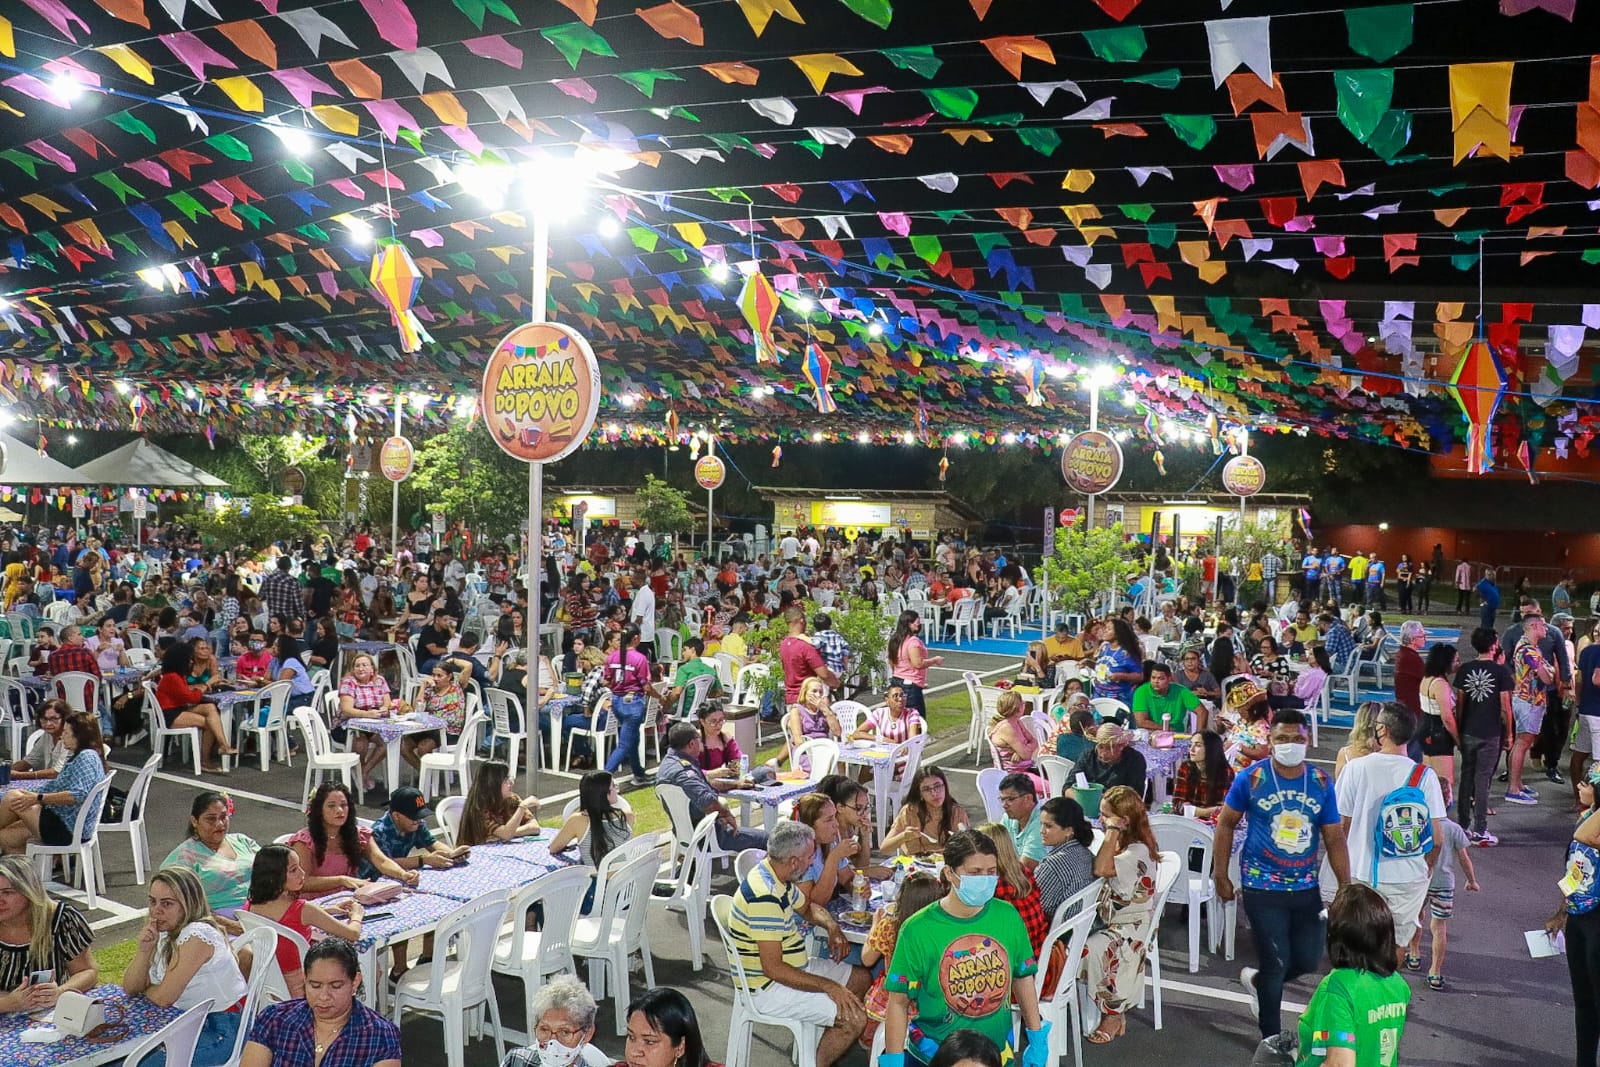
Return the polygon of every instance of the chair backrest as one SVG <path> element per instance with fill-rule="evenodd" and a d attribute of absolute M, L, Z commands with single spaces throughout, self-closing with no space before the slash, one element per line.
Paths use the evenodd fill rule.
<path fill-rule="evenodd" d="M 143 822 L 146 815 L 146 803 L 154 774 L 163 763 L 163 755 L 158 751 L 147 759 L 141 767 L 129 788 L 121 819 L 113 821 L 102 819 L 101 825 L 129 826 Z"/>
<path fill-rule="evenodd" d="M 457 742 L 453 751 L 457 772 L 461 777 L 463 790 L 466 786 L 466 777 L 472 758 L 476 755 L 483 739 L 483 731 L 488 725 L 487 717 L 480 711 L 472 711 L 466 718 Z"/>
<path fill-rule="evenodd" d="M 270 729 L 285 725 L 287 713 L 292 687 L 290 682 L 282 681 L 272 683 L 262 688 L 258 694 L 258 699 L 265 702 L 267 709 L 267 721 L 264 728 Z M 316 706 L 314 701 L 312 707 Z"/>
<path fill-rule="evenodd" d="M 717 677 L 722 690 L 726 693 L 731 693 L 734 688 L 736 671 L 742 663 L 738 658 L 729 653 L 718 651 L 713 657 L 717 667 Z"/>
<path fill-rule="evenodd" d="M 736 1005 L 748 1013 L 753 1009 L 751 994 L 740 954 L 731 936 L 730 924 L 734 901 L 732 896 L 720 894 L 711 898 L 709 908 L 728 959 Z"/>
<path fill-rule="evenodd" d="M 770 667 L 763 663 L 747 663 L 739 669 L 736 680 L 735 689 L 735 699 L 737 703 L 750 703 L 749 697 L 754 691 L 758 682 L 770 677 Z"/>
<path fill-rule="evenodd" d="M 839 722 L 842 736 L 847 737 L 857 729 L 868 714 L 870 709 L 863 703 L 852 700 L 842 700 L 832 703 L 832 710 Z"/>
<path fill-rule="evenodd" d="M 1004 810 L 999 800 L 1000 781 L 1005 777 L 1005 772 L 997 768 L 984 768 L 977 773 L 977 788 L 984 805 L 987 821 L 1000 822 L 1005 816 Z"/>
<path fill-rule="evenodd" d="M 986 730 L 988 723 L 994 718 L 1000 696 L 1006 691 L 994 686 L 978 684 L 973 687 L 973 692 L 977 699 L 977 715 Z"/>
<path fill-rule="evenodd" d="M 12 677 L 19 677 L 28 671 L 31 665 L 31 660 L 29 656 L 9 656 L 5 662 L 5 672 Z"/>
<path fill-rule="evenodd" d="M 766 851 L 757 847 L 741 850 L 735 858 L 734 867 L 736 877 L 741 883 L 751 870 L 766 859 Z"/>
<path fill-rule="evenodd" d="M 314 759 L 324 758 L 331 750 L 331 739 L 326 723 L 309 708 L 298 708 L 293 710 L 292 715 L 306 741 L 308 757 Z"/>
<path fill-rule="evenodd" d="M 679 699 L 674 718 L 692 720 L 708 698 L 711 686 L 719 680 L 717 674 L 705 674 L 696 676 L 687 682 Z"/>
<path fill-rule="evenodd" d="M 251 955 L 251 967 L 247 983 L 247 991 L 233 1053 L 227 1063 L 238 1063 L 250 1027 L 274 976 L 281 982 L 283 976 L 276 960 L 276 932 L 264 929 L 251 930 L 247 928 L 242 936 L 231 946 L 236 956 L 248 950 Z"/>
<path fill-rule="evenodd" d="M 571 956 L 571 942 L 583 899 L 596 870 L 586 865 L 557 868 L 514 892 L 509 901 L 508 914 L 513 932 L 509 959 L 516 961 L 524 959 L 529 911 L 537 905 L 542 906 L 542 922 L 538 946 L 537 971 L 543 975 L 563 970 Z"/>
<path fill-rule="evenodd" d="M 8 722 L 13 720 L 25 723 L 32 722 L 33 691 L 14 678 L 0 676 L 0 723 Z M 20 758 L 20 754 L 14 754 L 14 758 Z"/>
<path fill-rule="evenodd" d="M 1119 716 L 1126 717 L 1130 714 L 1130 709 L 1125 703 L 1114 698 L 1104 697 L 1090 699 L 1091 708 L 1097 721 L 1109 719 Z"/>
<path fill-rule="evenodd" d="M 1035 977 L 1038 998 L 1042 1001 L 1065 995 L 1076 983 L 1081 969 L 1074 964 L 1083 957 L 1087 940 L 1097 916 L 1097 910 L 1092 907 L 1082 907 L 1065 920 L 1053 923 L 1037 958 L 1043 963 Z M 1055 986 L 1047 989 L 1044 984 L 1049 967 L 1048 963 L 1057 945 L 1064 942 L 1066 950 L 1065 959 L 1074 963 L 1059 968 Z M 1096 880 L 1094 887 L 1098 896 L 1101 880 Z"/>
<path fill-rule="evenodd" d="M 67 671 L 54 676 L 55 689 L 58 696 L 67 702 L 74 712 L 97 712 L 100 680 L 88 672 Z"/>
<path fill-rule="evenodd" d="M 660 846 L 659 833 L 647 833 L 624 840 L 612 847 L 597 865 L 595 901 L 599 901 L 608 882 L 619 874 L 621 869 L 644 853 L 656 850 Z"/>
<path fill-rule="evenodd" d="M 515 733 L 519 736 L 525 736 L 527 732 L 527 720 L 524 714 L 521 702 L 514 694 L 502 689 L 492 687 L 485 692 L 484 696 L 489 708 L 493 723 L 494 734 L 499 737 L 509 737 Z M 514 704 L 516 709 L 518 722 L 522 724 L 522 730 L 519 734 L 511 729 L 511 709 Z"/>
<path fill-rule="evenodd" d="M 681 898 L 706 890 L 710 884 L 714 873 L 712 869 L 713 850 L 716 845 L 715 831 L 718 815 L 716 811 L 710 811 L 703 817 L 681 849 L 682 855 L 678 868 L 673 877 L 674 897 Z"/>
<path fill-rule="evenodd" d="M 1094 913 L 1104 884 L 1104 878 L 1095 878 L 1082 889 L 1066 898 L 1058 905 L 1051 920 L 1052 928 L 1064 924 L 1072 917 L 1083 912 Z"/>
<path fill-rule="evenodd" d="M 637 943 L 648 911 L 647 905 L 652 885 L 660 866 L 659 851 L 655 846 L 633 856 L 614 870 L 602 888 L 598 880 L 596 886 L 597 913 L 599 917 L 598 943 L 605 945 L 618 935 L 625 945 Z"/>
<path fill-rule="evenodd" d="M 154 641 L 150 634 L 140 629 L 129 629 L 124 631 L 124 638 L 129 650 L 140 649 L 154 651 Z"/>
<path fill-rule="evenodd" d="M 904 760 L 904 768 L 896 774 L 891 789 L 896 802 L 894 806 L 896 810 L 903 804 L 904 794 L 920 768 L 920 763 L 929 735 L 925 734 L 917 734 L 894 746 L 892 753 L 895 767 L 899 767 Z M 882 832 L 887 832 L 887 828 L 882 828 Z"/>
<path fill-rule="evenodd" d="M 1170 893 L 1181 874 L 1188 870 L 1187 858 L 1179 853 L 1170 851 L 1161 851 L 1158 858 L 1159 866 L 1157 871 L 1155 891 L 1146 940 L 1154 937 Z"/>
<path fill-rule="evenodd" d="M 96 820 L 96 829 L 116 771 L 108 769 L 103 777 L 88 793 L 75 818 L 73 834 L 73 842 L 77 844 L 88 842 L 94 835 L 88 829 L 88 821 L 93 816 Z"/>
<path fill-rule="evenodd" d="M 1159 849 L 1164 852 L 1171 851 L 1182 857 L 1186 870 L 1191 850 L 1198 849 L 1202 852 L 1200 872 L 1208 877 L 1212 867 L 1215 831 L 1213 827 L 1199 820 L 1188 818 L 1180 814 L 1155 814 L 1148 818 Z"/>
<path fill-rule="evenodd" d="M 507 911 L 510 889 L 499 889 L 477 897 L 441 920 L 435 935 L 435 962 L 431 969 L 427 1004 L 443 1005 L 446 970 L 443 960 L 453 947 L 459 963 L 456 994 L 467 1007 L 491 997 L 490 977 L 499 930 Z"/>
<path fill-rule="evenodd" d="M 214 1003 L 209 998 L 184 1012 L 179 1018 L 128 1049 L 124 1062 L 136 1065 L 159 1049 L 164 1050 L 165 1067 L 191 1067 L 199 1034 Z"/>
<path fill-rule="evenodd" d="M 159 660 L 154 651 L 147 648 L 130 648 L 125 651 L 129 666 L 144 669 L 154 668 L 159 664 Z"/>
<path fill-rule="evenodd" d="M 800 769 L 802 757 L 809 761 L 810 782 L 815 783 L 833 772 L 839 756 L 839 743 L 829 738 L 813 738 L 791 749 L 791 770 Z"/>
<path fill-rule="evenodd" d="M 459 796 L 443 797 L 435 803 L 435 812 L 439 822 L 441 831 L 452 846 L 456 843 L 466 798 Z"/>
<path fill-rule="evenodd" d="M 668 814 L 674 838 L 680 845 L 687 845 L 693 836 L 695 831 L 689 799 L 681 787 L 669 784 L 657 784 L 656 792 Z"/>
<path fill-rule="evenodd" d="M 682 645 L 682 636 L 678 631 L 659 627 L 656 631 L 656 652 L 658 660 L 667 661 L 676 661 L 681 659 Z"/>
<path fill-rule="evenodd" d="M 1070 778 L 1073 762 L 1054 755 L 1043 755 L 1035 757 L 1034 768 L 1045 776 L 1052 797 L 1062 796 Z"/>
<path fill-rule="evenodd" d="M 235 946 L 236 951 L 248 940 L 264 943 L 264 951 L 252 943 L 252 964 L 248 982 L 250 987 L 256 987 L 259 980 L 265 992 L 277 1000 L 291 999 L 287 981 L 276 954 L 277 944 L 280 938 L 294 945 L 302 962 L 309 946 L 306 939 L 297 932 L 270 919 L 250 911 L 241 909 L 234 916 L 244 930 L 244 935 Z"/>

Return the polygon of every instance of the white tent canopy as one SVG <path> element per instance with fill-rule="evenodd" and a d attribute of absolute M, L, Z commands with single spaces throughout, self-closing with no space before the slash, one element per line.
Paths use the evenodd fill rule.
<path fill-rule="evenodd" d="M 0 485 L 43 485 L 58 486 L 81 484 L 80 474 L 68 466 L 41 453 L 17 439 L 8 435 L 0 436 L 5 449 L 5 464 L 0 470 Z"/>
<path fill-rule="evenodd" d="M 69 479 L 80 483 L 143 488 L 198 488 L 213 489 L 228 488 L 228 483 L 143 439 L 139 438 L 69 473 Z"/>

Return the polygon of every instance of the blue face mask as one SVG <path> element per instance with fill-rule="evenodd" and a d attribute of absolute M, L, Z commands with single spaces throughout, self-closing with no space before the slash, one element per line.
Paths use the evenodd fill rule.
<path fill-rule="evenodd" d="M 998 885 L 998 875 L 961 874 L 956 889 L 958 899 L 964 904 L 970 907 L 981 908 L 993 899 Z"/>

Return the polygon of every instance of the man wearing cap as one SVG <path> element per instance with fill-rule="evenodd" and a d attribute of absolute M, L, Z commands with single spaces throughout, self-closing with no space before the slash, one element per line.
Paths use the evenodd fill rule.
<path fill-rule="evenodd" d="M 1093 736 L 1094 747 L 1076 767 L 1075 773 L 1084 776 L 1090 784 L 1100 784 L 1108 789 L 1122 784 L 1143 797 L 1146 783 L 1146 763 L 1142 753 L 1130 748 L 1132 737 L 1123 727 L 1110 722 L 1101 724 Z"/>
<path fill-rule="evenodd" d="M 372 839 L 381 851 L 403 869 L 418 869 L 424 866 L 435 868 L 448 868 L 468 851 L 465 847 L 451 849 L 438 842 L 424 822 L 432 813 L 419 790 L 412 787 L 403 787 L 392 791 L 388 801 L 388 811 L 372 823 Z M 363 877 L 376 877 L 375 869 L 372 873 L 363 872 Z"/>

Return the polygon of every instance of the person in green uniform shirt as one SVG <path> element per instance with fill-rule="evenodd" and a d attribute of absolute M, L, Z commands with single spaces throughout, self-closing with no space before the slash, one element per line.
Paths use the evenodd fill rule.
<path fill-rule="evenodd" d="M 1186 687 L 1173 685 L 1171 668 L 1165 663 L 1155 662 L 1149 667 L 1148 680 L 1133 692 L 1131 706 L 1134 722 L 1137 728 L 1185 732 L 1189 713 L 1199 708 L 1199 698 Z M 1203 728 L 1203 712 L 1196 728 Z"/>
<path fill-rule="evenodd" d="M 1327 944 L 1333 970 L 1322 980 L 1299 1022 L 1297 1067 L 1396 1067 L 1411 991 L 1398 971 L 1393 942 L 1393 919 L 1385 900 L 1371 887 L 1352 881 L 1341 887 L 1329 908 Z"/>
<path fill-rule="evenodd" d="M 929 1063 L 937 1046 L 958 1029 L 983 1033 L 1001 1049 L 1018 1047 L 1012 1036 L 1011 1003 L 1016 1000 L 1026 1032 L 1020 1067 L 1044 1067 L 1048 1062 L 1048 1025 L 1041 1021 L 1033 976 L 1039 966 L 1023 922 L 1013 905 L 993 898 L 999 877 L 995 843 L 980 831 L 966 830 L 951 835 L 944 848 L 946 895 L 902 923 L 884 985 L 889 998 L 884 1023 L 885 1050 L 878 1060 L 879 1067 L 905 1067 L 907 1050 L 920 1063 Z M 917 1005 L 916 1027 L 909 1024 L 911 1001 Z"/>
<path fill-rule="evenodd" d="M 683 642 L 682 651 L 683 659 L 673 676 L 665 705 L 676 710 L 685 690 L 694 678 L 706 675 L 716 676 L 717 672 L 715 661 L 703 656 L 704 644 L 699 637 L 691 637 Z M 720 683 L 714 680 L 707 694 L 708 698 L 721 695 Z"/>

